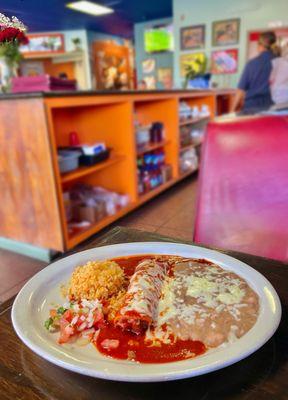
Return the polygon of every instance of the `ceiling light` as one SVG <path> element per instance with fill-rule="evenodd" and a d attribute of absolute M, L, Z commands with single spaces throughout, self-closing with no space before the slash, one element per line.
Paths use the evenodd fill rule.
<path fill-rule="evenodd" d="M 108 14 L 114 12 L 114 10 L 108 7 L 104 6 L 85 0 L 81 0 L 79 1 L 73 2 L 66 4 L 66 8 L 67 7 L 71 9 L 96 16 Z"/>

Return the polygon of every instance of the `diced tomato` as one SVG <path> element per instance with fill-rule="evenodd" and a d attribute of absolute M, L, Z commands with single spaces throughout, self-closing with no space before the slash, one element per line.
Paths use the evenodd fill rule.
<path fill-rule="evenodd" d="M 59 344 L 63 344 L 67 342 L 70 338 L 70 337 L 74 335 L 75 332 L 73 327 L 70 326 L 68 321 L 63 317 L 60 320 L 60 334 L 59 341 L 58 339 Z"/>
<path fill-rule="evenodd" d="M 73 327 L 69 325 L 68 326 L 67 325 L 65 329 L 64 329 L 66 334 L 70 336 L 74 335 L 75 332 Z"/>
<path fill-rule="evenodd" d="M 57 316 L 57 310 L 55 309 L 51 309 L 49 313 L 51 318 L 53 318 Z"/>
<path fill-rule="evenodd" d="M 73 317 L 73 313 L 69 308 L 68 311 L 67 309 L 63 315 L 63 318 L 69 322 L 71 322 Z"/>
<path fill-rule="evenodd" d="M 77 329 L 79 330 L 77 331 L 82 331 L 86 329 L 87 329 L 87 322 L 83 322 Z"/>
<path fill-rule="evenodd" d="M 99 328 L 103 327 L 105 323 L 104 318 L 104 317 L 103 313 L 99 310 L 95 310 L 93 313 L 94 323 L 93 321 L 93 326 Z"/>
<path fill-rule="evenodd" d="M 93 334 L 91 335 L 91 339 L 94 334 L 95 329 L 98 329 L 105 326 L 105 322 L 103 312 L 97 309 L 93 311 L 93 315 L 91 319 L 90 313 L 79 311 L 81 312 L 76 312 L 70 309 L 65 311 L 61 318 L 56 320 L 60 326 L 60 337 L 58 341 L 61 344 L 68 342 L 71 337 L 84 331 L 88 328 L 93 328 Z M 51 310 L 52 314 L 56 316 L 57 315 L 57 310 Z M 116 344 L 112 342 L 112 346 Z M 73 324 L 70 323 L 73 321 Z"/>
<path fill-rule="evenodd" d="M 83 319 L 82 321 L 79 317 L 75 325 L 75 327 L 78 329 L 83 323 Z"/>
<path fill-rule="evenodd" d="M 116 349 L 119 345 L 119 340 L 113 339 L 106 339 L 101 342 L 101 346 L 105 349 L 109 350 Z"/>

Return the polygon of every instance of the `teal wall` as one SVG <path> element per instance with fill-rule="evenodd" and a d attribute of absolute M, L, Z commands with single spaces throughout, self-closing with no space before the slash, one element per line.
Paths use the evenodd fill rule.
<path fill-rule="evenodd" d="M 288 26 L 288 0 L 203 0 L 199 1 L 183 0 L 173 0 L 173 12 L 175 40 L 174 67 L 174 79 L 176 86 L 181 86 L 181 80 L 179 71 L 180 41 L 180 28 L 191 25 L 206 24 L 206 53 L 209 58 L 212 48 L 211 45 L 211 29 L 213 21 L 234 18 L 241 18 L 240 37 L 240 42 L 238 46 L 230 46 L 230 48 L 239 47 L 239 66 L 237 74 L 216 76 L 212 80 L 217 82 L 222 86 L 236 86 L 241 72 L 245 64 L 246 58 L 246 53 L 247 31 L 261 29 L 271 29 L 271 24 L 281 21 L 284 26 Z"/>
<path fill-rule="evenodd" d="M 137 79 L 138 82 L 142 80 L 144 76 L 142 73 L 142 61 L 148 58 L 154 58 L 156 62 L 156 66 L 154 74 L 155 78 L 157 78 L 157 68 L 163 68 L 167 67 L 169 68 L 173 68 L 173 53 L 166 52 L 164 53 L 146 54 L 144 48 L 144 30 L 151 27 L 156 26 L 154 25 L 168 24 L 172 23 L 172 18 L 166 18 L 164 19 L 160 19 L 147 22 L 139 23 L 135 24 L 134 29 L 135 52 Z M 161 84 L 157 84 L 157 88 L 161 88 Z"/>

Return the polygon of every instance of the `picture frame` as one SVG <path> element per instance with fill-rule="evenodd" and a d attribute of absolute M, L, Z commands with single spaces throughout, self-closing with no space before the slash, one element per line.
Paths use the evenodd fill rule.
<path fill-rule="evenodd" d="M 124 90 L 132 88 L 132 83 L 133 71 L 130 58 L 130 49 L 125 45 L 120 44 L 113 40 L 97 40 L 92 43 L 92 56 L 94 61 L 93 66 L 93 71 L 96 78 L 96 89 L 101 90 Z"/>
<path fill-rule="evenodd" d="M 143 81 L 145 81 L 147 88 L 147 90 L 155 90 L 156 88 L 156 80 L 155 76 L 151 75 L 153 76 L 147 76 L 143 77 Z"/>
<path fill-rule="evenodd" d="M 173 72 L 172 68 L 168 67 L 162 67 L 157 69 L 157 81 L 162 85 L 164 89 L 172 89 L 173 83 Z"/>
<path fill-rule="evenodd" d="M 142 73 L 145 74 L 151 74 L 155 72 L 156 64 L 156 60 L 153 58 L 147 58 L 142 61 Z"/>
<path fill-rule="evenodd" d="M 196 70 L 200 67 L 198 67 L 198 62 L 202 63 L 204 62 L 206 58 L 206 54 L 203 52 L 196 52 L 194 53 L 184 54 L 180 55 L 180 75 L 182 78 L 185 77 L 186 73 L 186 68 L 189 67 L 194 67 L 192 68 Z"/>
<path fill-rule="evenodd" d="M 232 74 L 237 73 L 238 69 L 238 57 L 239 53 L 238 49 L 234 48 L 236 49 L 228 49 L 218 50 L 212 51 L 211 56 L 211 73 L 215 75 L 226 74 Z"/>
<path fill-rule="evenodd" d="M 180 31 L 180 46 L 182 51 L 188 50 L 192 50 L 201 49 L 205 47 L 205 42 L 206 28 L 205 24 L 201 24 L 201 25 L 182 27 Z"/>
<path fill-rule="evenodd" d="M 240 31 L 240 18 L 236 18 L 234 19 L 230 19 L 218 21 L 214 21 L 212 25 L 212 47 L 225 46 L 236 45 L 239 43 Z"/>
<path fill-rule="evenodd" d="M 21 77 L 22 76 L 37 76 L 45 74 L 45 72 L 44 63 L 41 61 L 25 61 L 20 64 Z"/>
<path fill-rule="evenodd" d="M 41 34 L 26 34 L 29 40 L 29 44 L 20 46 L 20 50 L 22 54 L 33 55 L 52 54 L 65 52 L 64 35 L 60 33 L 45 33 Z"/>

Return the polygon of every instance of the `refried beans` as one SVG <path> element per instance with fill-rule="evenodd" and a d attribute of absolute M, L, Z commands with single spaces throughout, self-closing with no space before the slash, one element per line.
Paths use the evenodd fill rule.
<path fill-rule="evenodd" d="M 166 277 L 158 309 L 157 327 L 145 334 L 150 339 L 164 336 L 168 338 L 171 333 L 183 341 L 188 339 L 201 341 L 208 347 L 217 347 L 225 342 L 232 342 L 250 330 L 257 320 L 259 309 L 259 301 L 258 296 L 243 279 L 234 273 L 226 270 L 206 260 L 180 259 L 174 263 L 174 277 Z"/>

